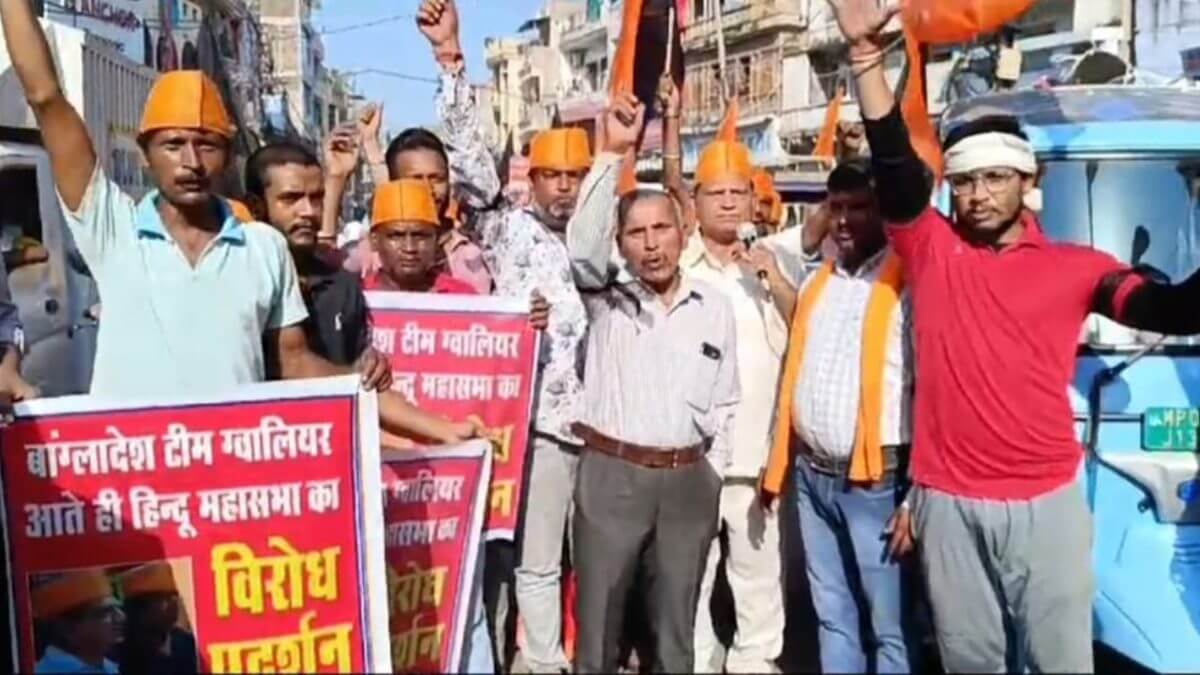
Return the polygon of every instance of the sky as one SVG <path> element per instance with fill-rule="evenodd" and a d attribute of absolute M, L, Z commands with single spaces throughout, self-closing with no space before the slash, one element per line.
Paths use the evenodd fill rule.
<path fill-rule="evenodd" d="M 332 31 L 322 36 L 327 66 L 344 70 L 376 69 L 425 78 L 436 78 L 438 71 L 427 42 L 417 29 L 414 16 L 420 0 L 324 0 L 322 9 L 314 15 L 314 26 L 319 32 Z M 544 0 L 457 0 L 460 16 L 460 31 L 468 75 L 473 83 L 485 83 L 489 78 L 484 57 L 484 38 L 512 35 L 525 20 L 534 16 Z M 428 125 L 436 122 L 432 103 L 437 85 L 427 82 L 410 81 L 392 76 L 368 73 L 357 76 L 358 91 L 370 100 L 382 100 L 385 107 L 385 128 L 395 131 L 414 125 Z M 399 16 L 404 17 L 371 26 L 338 31 L 340 29 Z"/>

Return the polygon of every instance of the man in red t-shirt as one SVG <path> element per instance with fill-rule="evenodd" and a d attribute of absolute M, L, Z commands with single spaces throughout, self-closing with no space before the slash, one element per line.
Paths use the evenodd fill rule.
<path fill-rule="evenodd" d="M 890 524 L 893 551 L 903 553 L 916 537 L 931 597 L 938 643 L 948 672 L 1092 671 L 1091 517 L 1076 479 L 1083 455 L 1076 436 L 1068 396 L 1081 324 L 1094 311 L 1138 329 L 1167 334 L 1200 333 L 1200 273 L 1175 286 L 1153 283 L 1103 251 L 1047 240 L 1034 213 L 1023 205 L 1034 190 L 1038 163 L 1015 117 L 987 117 L 961 125 L 944 139 L 945 173 L 952 194 L 953 220 L 930 208 L 930 174 L 915 153 L 882 69 L 881 31 L 897 9 L 880 9 L 876 0 L 830 0 L 847 41 L 884 214 L 894 249 L 900 257 L 913 304 L 916 372 L 912 476 L 915 488 Z"/>

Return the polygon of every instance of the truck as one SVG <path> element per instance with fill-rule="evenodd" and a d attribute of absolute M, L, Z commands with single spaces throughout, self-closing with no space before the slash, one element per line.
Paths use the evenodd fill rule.
<path fill-rule="evenodd" d="M 1076 370 L 1069 394 L 1078 434 L 1086 453 L 1078 476 L 1093 514 L 1094 635 L 1102 654 L 1117 654 L 1125 671 L 1196 672 L 1200 670 L 1200 344 L 1196 337 L 1173 338 L 1131 330 L 1095 315 L 1084 325 L 1077 354 Z M 1107 85 L 1065 86 L 990 94 L 957 103 L 946 110 L 942 122 L 944 130 L 985 114 L 1009 114 L 1018 117 L 1038 156 L 1044 200 L 1041 223 L 1048 238 L 1099 248 L 1159 280 L 1183 281 L 1200 268 L 1200 91 L 1187 84 L 1179 86 Z"/>
<path fill-rule="evenodd" d="M 7 286 L 24 324 L 23 376 L 49 397 L 88 392 L 96 343 L 96 323 L 89 310 L 100 302 L 97 289 L 71 238 L 55 187 L 47 154 L 0 33 L 0 241 L 5 251 Z M 138 198 L 148 190 L 136 138 L 141 111 L 157 73 L 132 61 L 85 31 L 43 20 L 43 26 L 56 61 L 64 93 L 86 122 L 103 170 L 130 195 Z M 44 253 L 23 259 L 13 253 L 28 247 L 39 247 Z"/>

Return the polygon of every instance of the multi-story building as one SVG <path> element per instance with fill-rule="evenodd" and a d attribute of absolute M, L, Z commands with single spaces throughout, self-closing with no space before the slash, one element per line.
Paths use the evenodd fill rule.
<path fill-rule="evenodd" d="M 214 79 L 228 103 L 239 130 L 235 143 L 241 155 L 253 148 L 259 140 L 262 120 L 259 30 L 250 4 L 244 0 L 109 0 L 103 3 L 80 0 L 43 0 L 41 8 L 46 19 L 85 30 L 92 36 L 114 48 L 131 60 L 162 72 L 181 68 L 202 69 Z"/>
<path fill-rule="evenodd" d="M 260 22 L 271 46 L 271 57 L 273 68 L 271 82 L 267 83 L 269 116 L 272 133 L 315 141 L 320 138 L 325 128 L 325 110 L 318 94 L 323 80 L 324 58 L 322 41 L 311 20 L 313 12 L 320 8 L 320 0 L 258 0 Z"/>
<path fill-rule="evenodd" d="M 524 65 L 522 48 L 524 41 L 516 37 L 485 38 L 485 55 L 487 66 L 490 72 L 490 85 L 485 91 L 487 97 L 480 100 L 482 104 L 485 100 L 492 118 L 492 135 L 488 140 L 492 148 L 501 149 L 516 132 L 524 112 L 525 103 L 522 97 L 519 74 Z"/>
<path fill-rule="evenodd" d="M 571 87 L 573 78 L 563 50 L 563 35 L 578 24 L 586 12 L 584 0 L 547 0 L 538 16 L 526 22 L 521 28 L 520 34 L 512 38 L 488 39 L 485 46 L 489 68 L 492 72 L 492 118 L 495 123 L 494 141 L 501 146 L 510 135 L 514 137 L 518 146 L 522 146 L 539 130 L 549 127 L 559 105 Z"/>
<path fill-rule="evenodd" d="M 686 66 L 683 152 L 685 171 L 691 171 L 702 147 L 708 142 L 724 114 L 728 96 L 737 96 L 739 111 L 739 138 L 751 149 L 757 164 L 764 166 L 780 166 L 787 163 L 787 155 L 781 143 L 779 120 L 787 99 L 795 96 L 791 90 L 801 85 L 784 65 L 800 51 L 808 4 L 825 5 L 814 0 L 696 0 L 690 4 L 692 13 L 683 38 Z"/>

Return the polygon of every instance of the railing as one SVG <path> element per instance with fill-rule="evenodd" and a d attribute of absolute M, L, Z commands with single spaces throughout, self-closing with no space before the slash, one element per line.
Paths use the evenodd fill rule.
<path fill-rule="evenodd" d="M 580 42 L 592 37 L 606 33 L 607 27 L 605 20 L 588 21 L 586 18 L 573 17 L 571 23 L 563 32 L 560 39 L 562 44 L 565 45 Z"/>
<path fill-rule="evenodd" d="M 779 25 L 790 25 L 797 28 L 804 27 L 807 13 L 796 9 L 805 6 L 814 0 L 745 0 L 746 4 L 726 9 L 722 16 L 722 27 L 727 39 L 737 36 L 741 33 L 774 24 Z M 687 28 L 684 38 L 685 45 L 694 47 L 709 41 L 715 41 L 718 33 L 718 28 L 715 15 L 696 19 Z M 820 0 L 820 4 L 824 6 L 824 0 Z"/>
<path fill-rule="evenodd" d="M 738 99 L 740 116 L 744 118 L 779 113 L 782 105 L 782 48 L 774 47 L 733 58 L 727 62 L 727 76 Z M 719 77 L 719 65 L 714 61 L 689 66 L 685 81 L 685 100 L 689 103 L 685 108 L 684 127 L 702 128 L 716 125 L 722 119 L 726 107 L 724 94 Z"/>

